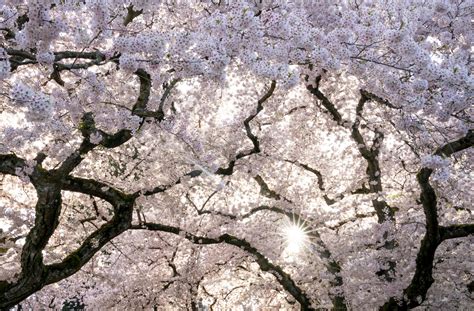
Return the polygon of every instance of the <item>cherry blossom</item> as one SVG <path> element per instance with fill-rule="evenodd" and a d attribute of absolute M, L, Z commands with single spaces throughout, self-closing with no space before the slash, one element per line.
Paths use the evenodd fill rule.
<path fill-rule="evenodd" d="M 3 0 L 0 9 L 0 309 L 85 308 L 89 309 L 294 310 L 404 310 L 411 309 L 468 310 L 472 304 L 473 281 L 472 263 L 474 225 L 472 199 L 473 150 L 472 3 L 466 0 L 373 0 L 329 1 L 293 0 L 171 1 L 118 0 Z"/>

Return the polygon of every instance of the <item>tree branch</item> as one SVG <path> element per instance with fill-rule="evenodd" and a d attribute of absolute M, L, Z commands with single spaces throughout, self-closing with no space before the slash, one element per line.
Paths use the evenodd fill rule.
<path fill-rule="evenodd" d="M 404 299 L 397 301 L 392 297 L 386 302 L 382 308 L 384 310 L 391 310 L 394 308 L 413 308 L 419 306 L 426 299 L 426 295 L 434 280 L 432 276 L 433 264 L 434 259 L 437 248 L 443 240 L 472 234 L 473 224 L 463 225 L 455 225 L 447 227 L 439 227 L 437 211 L 437 197 L 435 191 L 428 180 L 434 170 L 424 167 L 417 173 L 417 180 L 421 189 L 420 198 L 423 208 L 426 220 L 426 232 L 424 237 L 421 242 L 420 248 L 417 255 L 416 262 L 415 274 L 410 284 L 404 291 Z M 437 149 L 434 154 L 449 156 L 455 153 L 469 148 L 474 145 L 474 136 L 471 129 L 464 137 L 444 145 Z"/>
<path fill-rule="evenodd" d="M 288 293 L 293 296 L 293 298 L 299 302 L 302 310 L 315 310 L 311 305 L 309 298 L 306 295 L 282 268 L 272 263 L 261 253 L 247 241 L 228 234 L 224 234 L 216 238 L 211 238 L 199 236 L 184 231 L 177 227 L 153 223 L 145 223 L 141 225 L 133 225 L 130 229 L 143 230 L 150 230 L 171 233 L 177 235 L 179 235 L 193 243 L 203 245 L 217 244 L 224 243 L 238 247 L 253 256 L 262 271 L 269 272 L 275 276 L 277 280 Z"/>
<path fill-rule="evenodd" d="M 288 211 L 278 207 L 262 205 L 252 209 L 242 216 L 237 216 L 216 211 L 202 210 L 196 209 L 199 215 L 204 214 L 213 214 L 234 219 L 242 219 L 247 218 L 261 211 L 269 211 L 284 215 L 286 216 L 294 222 L 298 224 L 305 224 L 308 228 L 309 235 L 315 244 L 320 247 L 315 249 L 318 254 L 325 262 L 325 266 L 329 272 L 334 276 L 334 280 L 329 281 L 332 287 L 339 287 L 343 285 L 343 280 L 340 274 L 341 268 L 339 264 L 334 260 L 327 246 L 321 238 L 320 234 L 318 233 L 316 229 L 306 224 L 314 222 L 312 220 L 306 221 L 297 213 L 293 211 Z M 335 310 L 346 310 L 347 308 L 344 295 L 341 294 L 330 295 Z M 269 197 L 273 199 L 276 194 L 276 196 L 280 197 L 280 195 L 272 190 L 268 189 L 268 186 L 265 187 L 274 195 Z"/>
<path fill-rule="evenodd" d="M 129 229 L 131 224 L 133 211 L 133 204 L 134 200 L 125 200 L 113 208 L 115 211 L 113 218 L 91 234 L 87 238 L 78 249 L 66 257 L 62 262 L 46 266 L 47 275 L 46 275 L 43 286 L 57 282 L 76 273 L 83 266 L 106 244 L 119 235 Z"/>
<path fill-rule="evenodd" d="M 55 183 L 50 181 L 47 175 L 36 171 L 31 177 L 37 193 L 38 199 L 35 208 L 35 222 L 33 227 L 28 234 L 25 240 L 21 255 L 21 272 L 16 281 L 12 283 L 4 282 L 0 282 L 0 308 L 8 308 L 12 307 L 43 287 L 44 282 L 46 275 L 44 268 L 42 251 L 43 251 L 59 223 L 59 216 L 61 209 L 61 193 L 59 187 Z"/>
<path fill-rule="evenodd" d="M 456 225 L 445 226 L 441 226 L 439 227 L 440 235 L 440 240 L 443 241 L 449 239 L 465 237 L 469 235 L 474 235 L 474 224 L 454 224 Z"/>
<path fill-rule="evenodd" d="M 367 161 L 367 168 L 366 172 L 369 179 L 369 185 L 370 193 L 378 193 L 382 191 L 381 174 L 380 165 L 378 160 L 378 156 L 382 139 L 383 139 L 383 133 L 378 131 L 375 132 L 376 138 L 372 147 L 369 149 L 359 129 L 360 122 L 364 106 L 367 101 L 370 100 L 370 97 L 365 96 L 365 92 L 361 91 L 361 96 L 356 107 L 356 118 L 351 127 L 351 137 L 356 144 L 360 154 Z M 337 122 L 337 124 L 345 128 L 343 119 L 336 107 L 319 89 L 319 85 L 321 80 L 321 76 L 317 76 L 314 87 L 311 83 L 307 88 L 310 92 L 312 94 L 322 102 L 322 104 L 330 114 L 333 120 Z M 382 223 L 388 219 L 393 221 L 395 210 L 387 204 L 386 200 L 381 200 L 373 199 L 372 204 L 377 214 L 379 224 Z M 329 198 L 325 198 L 326 202 L 333 203 Z"/>
<path fill-rule="evenodd" d="M 24 159 L 20 158 L 13 154 L 0 154 L 0 173 L 5 174 L 12 175 L 16 175 L 16 169 L 19 168 L 26 166 L 26 162 Z"/>

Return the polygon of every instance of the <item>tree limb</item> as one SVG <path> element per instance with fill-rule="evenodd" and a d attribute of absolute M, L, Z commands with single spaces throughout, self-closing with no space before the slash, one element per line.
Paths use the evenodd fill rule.
<path fill-rule="evenodd" d="M 435 191 L 428 180 L 434 170 L 425 167 L 420 169 L 417 175 L 417 180 L 421 189 L 420 198 L 423 208 L 426 220 L 426 232 L 424 237 L 421 242 L 420 248 L 417 255 L 415 273 L 410 285 L 404 290 L 404 297 L 400 302 L 392 297 L 384 305 L 381 310 L 391 310 L 395 308 L 413 308 L 419 306 L 426 299 L 426 295 L 434 280 L 432 276 L 433 264 L 436 250 L 443 240 L 465 236 L 472 234 L 473 224 L 463 225 L 455 225 L 447 227 L 439 227 L 437 208 L 437 197 Z M 464 137 L 439 147 L 434 154 L 449 156 L 455 153 L 469 148 L 474 145 L 474 136 L 471 129 Z"/>
<path fill-rule="evenodd" d="M 288 293 L 293 296 L 293 298 L 299 302 L 302 310 L 314 310 L 308 297 L 282 268 L 272 263 L 261 253 L 247 241 L 228 234 L 223 234 L 216 238 L 211 238 L 198 236 L 182 230 L 180 228 L 156 223 L 145 223 L 141 225 L 133 225 L 130 229 L 143 230 L 150 230 L 171 233 L 177 235 L 179 235 L 193 243 L 203 245 L 217 244 L 224 243 L 238 247 L 253 256 L 262 271 L 269 272 L 275 276 L 277 280 Z"/>

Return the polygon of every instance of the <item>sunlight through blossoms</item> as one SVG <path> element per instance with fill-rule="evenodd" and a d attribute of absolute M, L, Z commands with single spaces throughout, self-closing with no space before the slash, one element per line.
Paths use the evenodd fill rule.
<path fill-rule="evenodd" d="M 474 207 L 472 203 L 474 149 L 473 0 L 47 0 L 0 0 L 0 310 L 289 310 L 472 310 L 474 277 Z"/>
<path fill-rule="evenodd" d="M 283 228 L 283 232 L 286 246 L 285 251 L 292 255 L 297 254 L 308 246 L 309 240 L 306 230 L 307 229 L 300 224 L 293 223 L 288 225 Z"/>

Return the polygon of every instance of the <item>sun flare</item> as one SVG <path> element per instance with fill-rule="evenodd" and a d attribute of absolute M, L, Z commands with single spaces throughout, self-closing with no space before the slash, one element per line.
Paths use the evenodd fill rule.
<path fill-rule="evenodd" d="M 294 223 L 288 223 L 283 229 L 283 237 L 285 241 L 286 247 L 285 251 L 291 254 L 296 254 L 300 252 L 304 247 L 306 247 L 309 242 L 308 233 L 306 229 L 302 224 Z"/>

